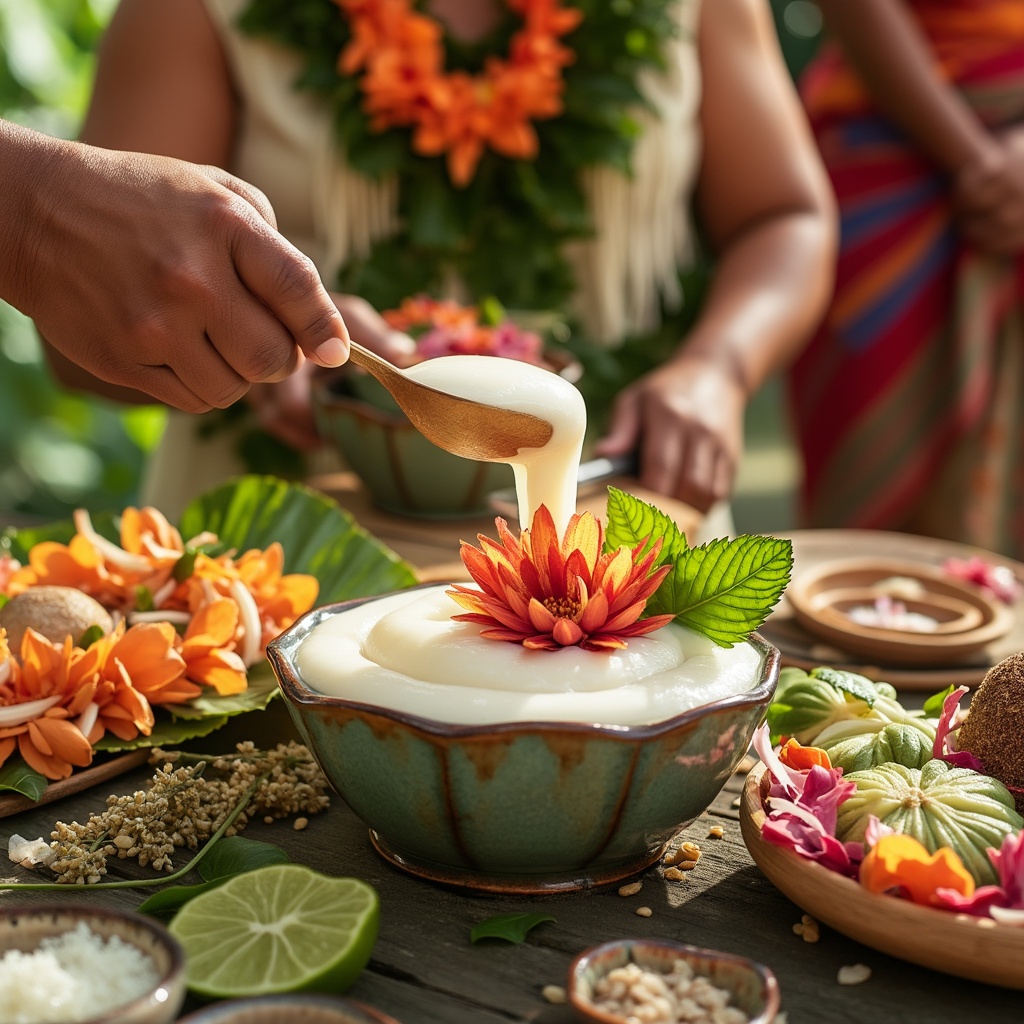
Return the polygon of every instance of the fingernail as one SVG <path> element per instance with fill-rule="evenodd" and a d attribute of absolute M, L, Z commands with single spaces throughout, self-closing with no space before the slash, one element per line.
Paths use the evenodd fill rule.
<path fill-rule="evenodd" d="M 343 341 L 337 338 L 331 338 L 319 345 L 315 350 L 314 355 L 317 362 L 326 367 L 336 367 L 342 364 L 348 359 L 349 351 L 348 345 Z"/>

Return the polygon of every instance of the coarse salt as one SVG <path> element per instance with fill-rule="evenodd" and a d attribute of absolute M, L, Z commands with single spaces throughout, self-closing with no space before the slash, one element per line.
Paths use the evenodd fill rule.
<path fill-rule="evenodd" d="M 159 979 L 153 960 L 136 947 L 116 936 L 105 938 L 93 932 L 83 921 L 73 930 L 42 940 L 34 953 L 8 949 L 0 958 L 0 1020 L 7 1024 L 68 1024 L 91 1019 L 109 1010 L 138 998 L 154 987 Z"/>

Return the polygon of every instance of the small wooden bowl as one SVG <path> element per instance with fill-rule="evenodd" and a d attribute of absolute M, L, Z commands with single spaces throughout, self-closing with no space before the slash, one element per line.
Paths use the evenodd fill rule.
<path fill-rule="evenodd" d="M 758 765 L 748 774 L 740 806 L 741 833 L 753 860 L 770 881 L 801 909 L 842 934 L 883 953 L 945 973 L 1008 988 L 1024 990 L 1024 929 L 997 924 L 994 920 L 919 905 L 891 896 L 871 893 L 856 882 L 792 852 L 764 841 L 760 832 L 766 817 L 763 806 L 769 779 L 764 765 Z"/>
<path fill-rule="evenodd" d="M 266 996 L 220 1002 L 203 1008 L 182 1019 L 178 1024 L 399 1024 L 393 1018 L 363 1004 L 347 999 L 309 993 Z"/>
<path fill-rule="evenodd" d="M 574 960 L 569 973 L 568 998 L 577 1018 L 588 1024 L 623 1024 L 624 1018 L 601 1010 L 592 1001 L 594 987 L 598 980 L 612 970 L 632 962 L 645 969 L 668 974 L 677 958 L 686 961 L 696 976 L 705 977 L 716 987 L 730 993 L 730 1004 L 747 1014 L 750 1024 L 772 1024 L 780 1007 L 779 987 L 772 971 L 760 963 L 738 955 L 701 948 L 666 940 L 646 939 L 624 939 L 614 941 L 586 950 Z"/>
<path fill-rule="evenodd" d="M 5 906 L 0 916 L 0 954 L 14 949 L 29 953 L 36 950 L 42 940 L 70 932 L 83 922 L 95 934 L 107 940 L 114 936 L 138 949 L 153 962 L 158 980 L 152 988 L 131 1001 L 108 1009 L 93 1017 L 81 1018 L 82 1024 L 168 1024 L 176 1018 L 185 996 L 184 952 L 178 943 L 164 927 L 150 918 L 131 912 L 82 904 L 16 905 Z"/>
<path fill-rule="evenodd" d="M 883 664 L 906 665 L 939 665 L 968 658 L 1012 629 L 1015 619 L 1012 609 L 986 596 L 979 588 L 946 575 L 938 568 L 924 564 L 880 558 L 858 558 L 825 562 L 798 576 L 790 585 L 786 594 L 798 622 L 815 636 L 843 650 Z M 888 591 L 879 585 L 891 578 L 903 578 L 916 583 L 920 591 L 913 597 L 901 598 L 907 609 L 931 616 L 941 623 L 935 631 L 921 632 L 857 624 L 846 612 L 853 606 L 863 604 Z"/>

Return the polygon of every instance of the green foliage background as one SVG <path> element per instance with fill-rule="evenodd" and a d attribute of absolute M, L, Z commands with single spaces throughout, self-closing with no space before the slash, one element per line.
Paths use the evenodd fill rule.
<path fill-rule="evenodd" d="M 95 508 L 117 508 L 135 499 L 144 459 L 158 439 L 163 425 L 163 411 L 148 406 L 126 410 L 103 402 L 59 391 L 48 376 L 31 323 L 14 309 L 0 302 L 0 512 L 44 519 L 60 518 L 79 504 Z M 58 136 L 74 137 L 88 99 L 97 42 L 118 0 L 0 0 L 0 116 Z M 795 71 L 805 63 L 816 45 L 816 8 L 807 0 L 771 0 L 787 59 Z"/>
<path fill-rule="evenodd" d="M 160 436 L 164 412 L 152 407 L 123 408 L 60 391 L 49 378 L 31 322 L 11 307 L 0 302 L 0 511 L 47 519 L 61 517 L 80 504 L 96 508 L 119 507 L 135 497 L 145 456 Z M 98 40 L 117 0 L 0 0 L 0 116 L 54 135 L 74 137 L 88 98 Z"/>

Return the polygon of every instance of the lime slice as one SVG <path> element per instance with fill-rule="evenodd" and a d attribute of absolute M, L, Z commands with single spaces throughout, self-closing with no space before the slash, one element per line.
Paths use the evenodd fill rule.
<path fill-rule="evenodd" d="M 357 879 L 328 877 L 296 864 L 266 866 L 234 877 L 217 888 L 196 896 L 177 913 L 169 928 L 185 949 L 187 986 L 198 995 L 211 998 L 227 998 L 304 990 L 340 992 L 348 988 L 368 962 L 379 927 L 379 902 L 375 890 Z"/>

